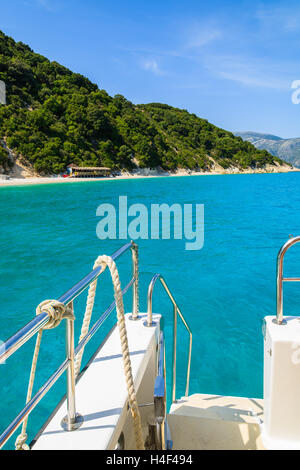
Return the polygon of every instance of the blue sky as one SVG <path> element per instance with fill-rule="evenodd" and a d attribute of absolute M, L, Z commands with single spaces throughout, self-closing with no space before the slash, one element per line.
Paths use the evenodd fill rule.
<path fill-rule="evenodd" d="M 295 80 L 300 80 L 300 1 L 186 0 L 153 0 L 149 1 L 123 0 L 0 0 L 0 29 L 17 40 L 29 44 L 35 51 L 61 63 L 74 71 L 84 74 L 112 95 L 120 93 L 135 103 L 162 102 L 189 110 L 219 126 L 232 131 L 247 130 L 270 133 L 285 137 L 300 137 L 300 106 L 291 102 L 291 83 Z"/>

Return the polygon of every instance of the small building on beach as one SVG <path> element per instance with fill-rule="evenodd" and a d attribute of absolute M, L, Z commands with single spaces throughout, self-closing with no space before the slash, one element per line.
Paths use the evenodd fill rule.
<path fill-rule="evenodd" d="M 76 178 L 84 178 L 103 177 L 110 176 L 111 172 L 111 169 L 107 167 L 80 167 L 73 164 L 70 164 L 67 168 L 68 175 L 71 177 Z"/>

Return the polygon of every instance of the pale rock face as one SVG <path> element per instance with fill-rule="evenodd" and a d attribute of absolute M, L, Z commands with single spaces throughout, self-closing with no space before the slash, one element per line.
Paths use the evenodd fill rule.
<path fill-rule="evenodd" d="M 233 166 L 226 169 L 222 167 L 216 162 L 211 158 L 210 158 L 213 164 L 211 169 L 207 171 L 203 170 L 195 170 L 180 168 L 174 171 L 165 171 L 161 168 L 138 168 L 130 172 L 126 170 L 121 172 L 120 175 L 125 176 L 131 177 L 164 176 L 186 176 L 190 175 L 227 174 L 238 174 L 271 173 L 282 173 L 292 171 L 300 171 L 296 169 L 287 164 L 280 165 L 277 161 L 274 165 L 267 164 L 264 168 L 259 168 L 251 169 L 253 168 L 241 169 Z"/>
<path fill-rule="evenodd" d="M 5 105 L 6 103 L 6 87 L 4 82 L 0 80 L 0 105 Z"/>
<path fill-rule="evenodd" d="M 297 167 L 300 168 L 300 138 L 283 139 L 277 136 L 267 134 L 263 134 L 252 132 L 239 132 L 234 134 L 241 137 L 244 140 L 248 141 L 254 145 L 259 149 L 265 149 L 273 155 L 283 159 L 288 162 Z"/>

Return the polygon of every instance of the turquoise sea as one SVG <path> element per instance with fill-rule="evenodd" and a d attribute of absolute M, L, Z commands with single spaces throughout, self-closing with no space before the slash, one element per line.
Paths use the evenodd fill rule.
<path fill-rule="evenodd" d="M 153 273 L 161 272 L 166 279 L 193 331 L 193 348 L 190 392 L 258 397 L 262 397 L 263 351 L 261 324 L 263 316 L 275 314 L 275 280 L 276 256 L 280 246 L 291 236 L 300 235 L 300 173 L 283 174 L 267 174 L 152 178 L 0 188 L 0 254 L 0 339 L 5 340 L 33 317 L 37 305 L 44 299 L 57 298 L 91 270 L 95 258 L 100 254 L 110 254 L 126 241 L 122 240 L 99 240 L 96 235 L 96 209 L 102 202 L 111 203 L 117 207 L 119 195 L 128 195 L 128 204 L 142 203 L 148 206 L 152 203 L 196 203 L 205 205 L 205 245 L 200 251 L 186 251 L 184 240 L 140 240 L 140 269 L 141 311 L 146 310 L 146 291 Z M 4 429 L 24 405 L 29 371 L 34 343 L 32 339 L 3 365 L 0 365 L 0 431 Z M 35 389 L 42 385 L 64 358 L 64 325 L 44 333 Z M 33 436 L 65 391 L 64 377 L 42 401 L 29 419 L 29 436 Z M 154 310 L 164 313 L 168 363 L 170 359 L 172 335 L 172 308 L 159 286 L 154 295 Z M 107 272 L 99 281 L 98 295 L 93 320 L 97 318 L 113 300 L 111 282 Z M 178 396 L 184 393 L 187 335 L 182 327 L 179 331 L 178 352 Z M 299 315 L 300 286 L 292 283 L 285 287 L 284 312 L 290 314 Z M 285 267 L 288 276 L 300 275 L 300 247 L 296 246 L 287 254 Z M 86 361 L 116 320 L 114 312 L 86 350 L 85 357 Z M 122 285 L 126 284 L 131 275 L 130 253 L 119 259 Z M 85 294 L 75 304 L 77 339 L 84 310 Z M 130 310 L 131 292 L 125 298 L 126 309 Z M 13 447 L 14 437 L 8 447 Z M 171 374 L 167 377 L 170 385 Z"/>

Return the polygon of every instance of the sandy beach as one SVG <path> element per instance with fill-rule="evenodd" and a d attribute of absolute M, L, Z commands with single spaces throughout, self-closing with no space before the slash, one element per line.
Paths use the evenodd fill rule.
<path fill-rule="evenodd" d="M 8 179 L 0 178 L 0 187 L 12 186 L 35 185 L 46 184 L 75 183 L 93 181 L 101 181 L 126 180 L 144 178 L 171 177 L 190 176 L 205 176 L 214 175 L 237 174 L 247 174 L 270 173 L 278 173 L 295 172 L 300 171 L 300 169 L 286 165 L 280 166 L 270 166 L 263 169 L 255 169 L 257 170 L 247 169 L 242 171 L 237 168 L 225 169 L 218 169 L 208 172 L 204 172 L 189 170 L 178 170 L 175 172 L 165 172 L 157 170 L 147 169 L 141 169 L 131 173 L 127 172 L 115 176 L 95 178 L 66 178 L 54 176 L 50 177 L 28 176 L 30 177 L 15 177 L 13 176 Z"/>

